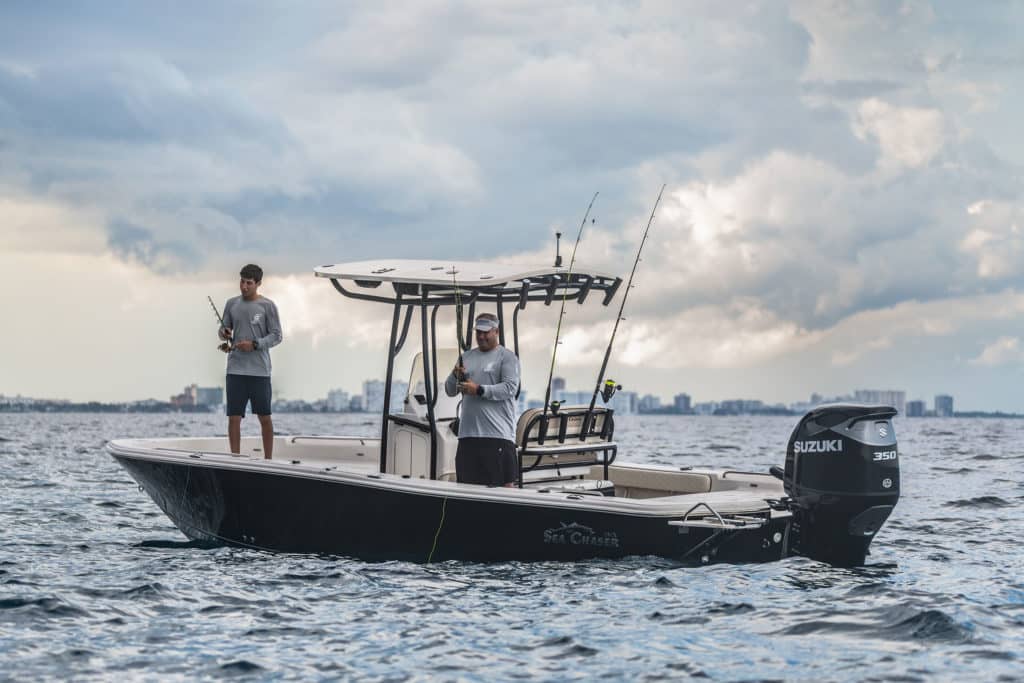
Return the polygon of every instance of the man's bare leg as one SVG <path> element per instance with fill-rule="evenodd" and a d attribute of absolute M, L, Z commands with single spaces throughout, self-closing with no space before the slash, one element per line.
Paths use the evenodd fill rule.
<path fill-rule="evenodd" d="M 240 428 L 242 416 L 229 416 L 228 433 L 230 451 L 235 454 L 240 454 Z"/>
<path fill-rule="evenodd" d="M 263 450 L 265 455 L 265 459 L 272 459 L 273 443 L 273 427 L 271 415 L 259 415 L 258 418 L 260 422 L 263 446 Z"/>

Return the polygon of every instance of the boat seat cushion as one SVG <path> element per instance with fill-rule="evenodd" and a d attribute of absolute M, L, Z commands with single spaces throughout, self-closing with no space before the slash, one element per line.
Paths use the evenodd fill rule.
<path fill-rule="evenodd" d="M 712 479 L 709 475 L 671 469 L 638 468 L 617 466 L 612 465 L 608 470 L 608 477 L 617 487 L 621 487 L 678 493 L 705 493 L 711 491 Z M 604 478 L 602 466 L 591 466 L 589 477 L 593 479 Z"/>

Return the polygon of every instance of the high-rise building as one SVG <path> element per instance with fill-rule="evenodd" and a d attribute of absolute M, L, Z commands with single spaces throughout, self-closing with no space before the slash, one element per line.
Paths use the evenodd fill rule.
<path fill-rule="evenodd" d="M 195 391 L 195 400 L 197 405 L 218 406 L 224 402 L 223 395 L 223 387 L 197 387 Z"/>
<path fill-rule="evenodd" d="M 367 380 L 363 382 L 363 408 L 366 412 L 379 413 L 383 410 L 384 394 L 384 382 L 380 380 Z"/>
<path fill-rule="evenodd" d="M 528 394 L 527 390 L 521 389 L 518 397 L 516 400 L 516 406 L 517 414 L 523 413 L 531 402 L 527 400 Z"/>
<path fill-rule="evenodd" d="M 954 413 L 954 400 L 952 396 L 948 395 L 936 395 L 934 399 L 935 413 L 936 417 L 952 417 Z"/>
<path fill-rule="evenodd" d="M 686 414 L 691 412 L 691 397 L 685 393 L 681 393 L 674 396 L 673 405 L 676 413 Z"/>
<path fill-rule="evenodd" d="M 905 408 L 905 391 L 889 390 L 857 390 L 854 394 L 854 400 L 860 402 L 887 405 L 895 407 L 899 415 L 906 415 Z"/>
<path fill-rule="evenodd" d="M 583 391 L 569 391 L 563 389 L 556 391 L 552 390 L 552 400 L 559 401 L 566 406 L 573 405 L 589 405 L 592 393 Z M 600 398 L 597 405 L 601 405 Z"/>
<path fill-rule="evenodd" d="M 385 382 L 378 380 L 368 380 L 363 382 L 363 409 L 368 412 L 378 413 L 383 411 Z M 403 403 L 408 391 L 408 383 L 401 380 L 393 380 L 391 386 L 389 408 L 389 412 L 396 413 L 403 411 Z"/>
<path fill-rule="evenodd" d="M 906 402 L 906 417 L 924 417 L 926 410 L 926 403 L 922 400 L 914 400 Z"/>
<path fill-rule="evenodd" d="M 606 405 L 613 409 L 617 415 L 632 415 L 638 413 L 638 396 L 636 392 L 628 391 L 618 391 Z M 588 395 L 586 399 L 589 405 L 590 396 Z M 599 400 L 598 405 L 601 405 Z"/>
<path fill-rule="evenodd" d="M 564 391 L 566 388 L 566 380 L 561 377 L 553 377 L 551 388 L 553 393 L 559 391 Z"/>
<path fill-rule="evenodd" d="M 713 415 L 718 409 L 720 405 L 716 402 L 703 402 L 701 403 L 696 403 L 693 408 L 696 415 Z"/>
<path fill-rule="evenodd" d="M 638 411 L 642 413 L 656 412 L 660 410 L 661 406 L 661 401 L 659 397 L 649 394 L 644 396 L 639 400 L 638 407 Z"/>
<path fill-rule="evenodd" d="M 336 412 L 346 412 L 350 410 L 351 403 L 351 399 L 348 392 L 339 389 L 335 389 L 328 392 L 326 402 L 330 410 Z"/>

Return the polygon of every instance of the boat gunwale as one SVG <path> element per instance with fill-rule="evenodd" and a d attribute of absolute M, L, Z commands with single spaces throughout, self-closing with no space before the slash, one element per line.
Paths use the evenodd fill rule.
<path fill-rule="evenodd" d="M 130 442 L 155 441 L 151 439 L 120 439 L 107 442 L 106 449 L 112 456 L 147 461 L 322 481 L 438 498 L 455 498 L 504 504 L 571 509 L 644 518 L 679 518 L 701 502 L 716 504 L 715 509 L 724 514 L 749 513 L 768 513 L 770 519 L 786 512 L 772 509 L 765 496 L 756 496 L 746 490 L 715 491 L 646 498 L 620 498 L 590 495 L 569 491 L 542 491 L 530 488 L 487 487 L 376 472 L 364 473 L 344 469 L 340 466 L 329 468 L 282 461 L 254 459 L 233 454 L 199 450 L 177 449 L 172 453 L 158 447 L 132 446 Z M 716 469 L 693 473 L 719 473 Z M 752 504 L 742 505 L 747 500 Z"/>

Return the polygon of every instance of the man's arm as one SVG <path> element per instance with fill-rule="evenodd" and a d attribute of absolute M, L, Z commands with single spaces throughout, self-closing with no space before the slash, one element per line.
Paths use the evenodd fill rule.
<path fill-rule="evenodd" d="M 455 370 L 453 369 L 446 379 L 444 386 L 445 393 L 450 397 L 456 396 L 458 392 L 457 387 L 457 379 L 455 375 Z"/>
<path fill-rule="evenodd" d="M 501 362 L 500 382 L 492 385 L 481 385 L 483 392 L 482 398 L 495 401 L 504 401 L 514 398 L 520 381 L 520 365 L 518 357 L 510 351 L 506 350 Z"/>
<path fill-rule="evenodd" d="M 223 327 L 218 329 L 218 335 L 222 340 L 227 341 L 231 340 L 234 324 L 231 309 L 231 299 L 228 299 L 224 304 L 222 317 Z"/>
<path fill-rule="evenodd" d="M 272 301 L 267 308 L 267 324 L 268 334 L 256 340 L 260 349 L 269 349 L 281 343 L 283 339 L 283 334 L 276 305 Z"/>

